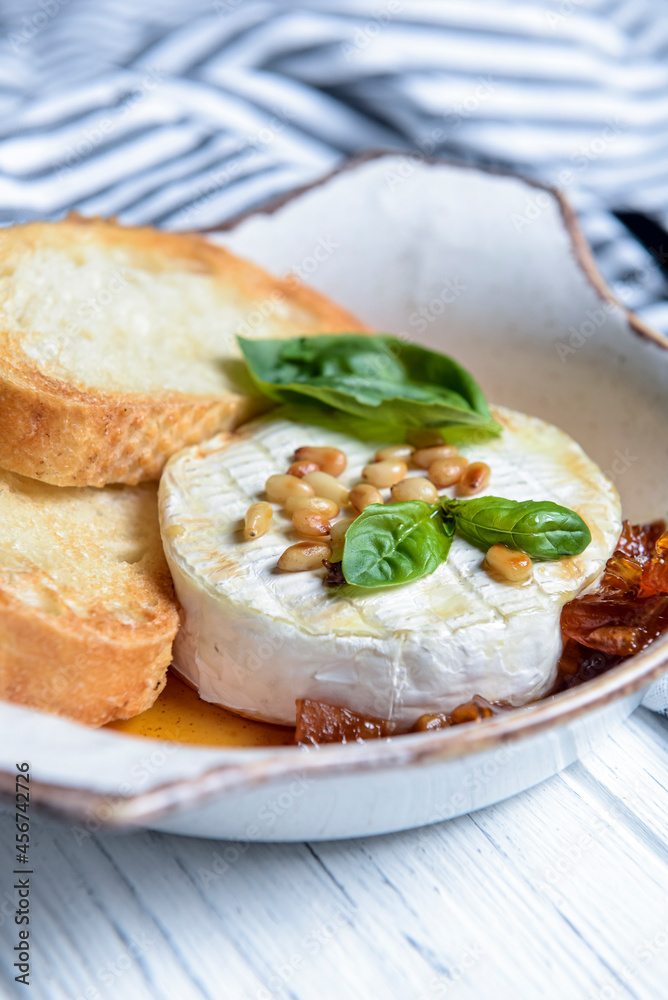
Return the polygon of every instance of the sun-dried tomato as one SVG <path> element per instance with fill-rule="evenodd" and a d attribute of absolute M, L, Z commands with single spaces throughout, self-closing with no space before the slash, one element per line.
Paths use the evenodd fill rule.
<path fill-rule="evenodd" d="M 563 651 L 559 663 L 557 681 L 553 690 L 553 694 L 569 689 L 598 676 L 621 662 L 622 657 L 607 654 L 597 650 L 590 649 L 574 640 L 565 638 Z"/>
<path fill-rule="evenodd" d="M 310 699 L 301 699 L 296 701 L 297 711 L 297 724 L 295 738 L 295 743 L 310 744 L 355 742 L 389 736 L 395 732 L 396 725 L 386 720 L 356 713 L 348 709 Z"/>
<path fill-rule="evenodd" d="M 601 582 L 600 589 L 627 592 L 634 592 L 639 587 L 642 575 L 642 566 L 638 559 L 626 555 L 621 549 L 617 549 L 608 561 Z"/>
<path fill-rule="evenodd" d="M 663 532 L 655 542 L 653 554 L 649 561 L 643 566 L 638 595 L 641 598 L 654 594 L 668 594 L 668 532 Z"/>
<path fill-rule="evenodd" d="M 384 737 L 396 734 L 400 731 L 396 725 L 384 719 L 363 715 L 341 707 L 309 699 L 297 700 L 297 727 L 295 741 L 302 744 L 314 744 L 359 741 Z M 419 717 L 411 731 L 416 732 L 444 728 L 471 722 L 479 722 L 511 706 L 504 704 L 493 704 L 476 694 L 470 701 L 456 707 L 451 714 L 426 714 Z"/>
<path fill-rule="evenodd" d="M 620 550 L 626 555 L 643 563 L 652 555 L 655 545 L 660 536 L 666 531 L 666 525 L 664 521 L 658 520 L 647 524 L 633 525 L 627 521 L 623 521 L 623 529 L 617 547 L 618 551 Z"/>
<path fill-rule="evenodd" d="M 608 561 L 598 589 L 566 604 L 562 610 L 561 625 L 566 642 L 559 666 L 558 690 L 590 678 L 644 648 L 668 628 L 668 533 L 662 520 L 651 524 L 634 525 L 624 522 L 623 530 L 616 550 Z M 592 656 L 592 649 L 608 658 L 602 661 Z"/>

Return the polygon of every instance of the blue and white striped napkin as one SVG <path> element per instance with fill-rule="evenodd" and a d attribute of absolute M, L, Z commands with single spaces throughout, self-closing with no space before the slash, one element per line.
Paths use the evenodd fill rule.
<path fill-rule="evenodd" d="M 601 270 L 614 293 L 651 325 L 668 333 L 668 284 L 660 265 L 668 262 L 668 244 L 644 250 L 612 212 L 646 212 L 668 229 L 668 7 L 653 0 L 333 0 L 164 0 L 155 5 L 125 0 L 6 0 L 0 7 L 0 224 L 55 217 L 74 207 L 85 214 L 119 215 L 122 222 L 183 229 L 211 227 L 333 168 L 344 157 L 367 147 L 399 146 L 474 162 L 506 166 L 560 185 L 575 205 Z M 645 704 L 659 711 L 668 709 L 668 684 L 656 685 Z"/>

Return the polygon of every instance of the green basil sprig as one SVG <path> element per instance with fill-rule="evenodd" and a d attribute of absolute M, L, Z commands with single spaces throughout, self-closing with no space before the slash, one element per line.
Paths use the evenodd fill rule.
<path fill-rule="evenodd" d="M 407 583 L 432 573 L 447 557 L 452 542 L 453 520 L 443 520 L 438 506 L 418 500 L 385 505 L 375 504 L 367 506 L 346 532 L 341 569 L 347 583 L 367 588 L 375 588 Z"/>
<path fill-rule="evenodd" d="M 485 551 L 494 544 L 501 543 L 527 553 L 533 560 L 552 560 L 582 553 L 591 541 L 591 533 L 578 513 L 549 501 L 514 501 L 496 497 L 485 497 L 463 501 L 444 498 L 434 506 L 423 501 L 411 501 L 386 505 L 376 504 L 367 507 L 346 531 L 341 568 L 346 583 L 366 588 L 377 588 L 411 582 L 430 574 L 447 558 L 455 531 L 472 544 Z"/>
<path fill-rule="evenodd" d="M 464 501 L 443 499 L 440 504 L 446 514 L 454 517 L 457 533 L 477 547 L 485 551 L 493 545 L 500 543 L 524 552 L 535 560 L 548 561 L 579 554 L 591 543 L 591 533 L 583 519 L 574 511 L 549 501 L 517 501 L 488 496 Z"/>
<path fill-rule="evenodd" d="M 501 427 L 492 417 L 481 389 L 469 373 L 449 357 L 388 335 L 364 335 L 352 333 L 283 339 L 253 339 L 238 337 L 239 346 L 256 387 L 266 396 L 285 405 L 282 414 L 304 422 L 326 424 L 365 438 L 403 439 L 409 429 L 433 428 L 437 429 L 460 428 L 476 436 L 500 433 Z"/>

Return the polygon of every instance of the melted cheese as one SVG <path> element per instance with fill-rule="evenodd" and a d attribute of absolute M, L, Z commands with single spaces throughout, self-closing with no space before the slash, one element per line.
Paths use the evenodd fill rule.
<path fill-rule="evenodd" d="M 246 427 L 241 437 L 218 436 L 204 445 L 182 451 L 169 462 L 160 485 L 160 511 L 164 545 L 185 619 L 174 648 L 178 670 L 199 688 L 201 697 L 260 720 L 289 724 L 295 723 L 295 698 L 311 697 L 410 725 L 423 712 L 449 711 L 475 694 L 520 705 L 542 696 L 553 682 L 561 647 L 559 620 L 562 605 L 597 581 L 621 531 L 620 502 L 614 487 L 576 443 L 558 429 L 535 418 L 500 408 L 494 414 L 504 427 L 501 437 L 460 449 L 472 461 L 486 461 L 493 471 L 487 493 L 514 499 L 549 499 L 576 510 L 590 526 L 593 542 L 581 556 L 535 564 L 533 578 L 520 586 L 503 582 L 483 569 L 484 553 L 456 536 L 447 561 L 429 576 L 410 584 L 351 596 L 323 585 L 324 570 L 285 574 L 276 568 L 281 552 L 299 539 L 288 516 L 275 504 L 271 531 L 250 543 L 243 539 L 243 518 L 248 505 L 262 497 L 267 476 L 288 469 L 294 449 L 303 445 L 333 445 L 346 451 L 349 466 L 340 479 L 349 488 L 360 480 L 362 467 L 370 461 L 377 447 L 325 430 L 282 421 L 259 421 Z"/>

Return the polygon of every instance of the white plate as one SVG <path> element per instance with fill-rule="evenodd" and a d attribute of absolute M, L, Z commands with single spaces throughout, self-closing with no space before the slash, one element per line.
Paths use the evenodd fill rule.
<path fill-rule="evenodd" d="M 363 159 L 264 212 L 254 214 L 214 239 L 279 274 L 291 269 L 377 328 L 399 333 L 452 354 L 476 375 L 491 400 L 540 416 L 569 432 L 618 484 L 626 516 L 636 521 L 667 515 L 668 479 L 665 444 L 668 427 L 668 342 L 615 304 L 597 273 L 568 206 L 553 193 L 524 179 L 394 155 Z M 82 833 L 109 824 L 131 824 L 191 835 L 248 840 L 328 839 L 394 831 L 433 822 L 489 805 L 545 779 L 575 759 L 637 706 L 647 685 L 662 673 L 668 660 L 668 634 L 644 652 L 592 682 L 528 708 L 481 724 L 363 744 L 319 748 L 211 749 L 139 739 L 110 731 L 96 731 L 8 704 L 0 704 L 0 787 L 12 792 L 15 760 L 31 761 L 34 799 L 71 816 Z"/>

